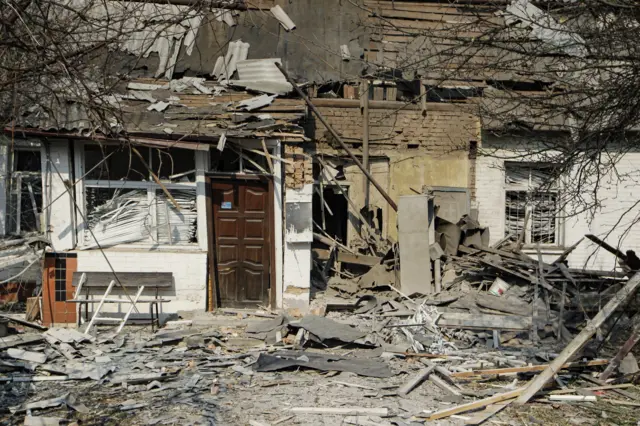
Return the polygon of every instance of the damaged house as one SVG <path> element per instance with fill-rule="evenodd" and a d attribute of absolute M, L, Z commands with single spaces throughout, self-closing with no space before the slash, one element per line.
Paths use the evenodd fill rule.
<path fill-rule="evenodd" d="M 44 323 L 76 323 L 78 316 L 74 296 L 83 272 L 88 282 L 120 273 L 125 288 L 113 292 L 126 301 L 145 282 L 145 293 L 162 299 L 162 312 L 265 306 L 307 312 L 316 278 L 344 264 L 369 267 L 381 263 L 400 236 L 401 197 L 430 195 L 441 219 L 454 223 L 469 214 L 491 230 L 485 245 L 522 237 L 523 253 L 555 259 L 587 233 L 608 235 L 607 239 L 631 246 L 640 238 L 640 229 L 615 230 L 622 210 L 632 209 L 638 184 L 630 173 L 623 183 L 608 175 L 601 177 L 603 196 L 594 221 L 585 213 L 567 215 L 572 206 L 563 202 L 562 178 L 541 190 L 554 170 L 548 156 L 532 155 L 533 147 L 570 132 L 561 117 L 545 117 L 511 107 L 500 94 L 506 86 L 523 92 L 546 91 L 552 83 L 535 81 L 516 71 L 463 73 L 451 63 L 457 59 L 434 34 L 451 32 L 481 12 L 493 19 L 513 20 L 519 10 L 477 2 L 413 1 L 367 0 L 326 2 L 262 0 L 254 2 L 231 2 L 206 12 L 191 14 L 168 32 L 147 30 L 119 40 L 112 49 L 114 74 L 125 75 L 102 102 L 117 112 L 117 118 L 97 116 L 80 103 L 58 98 L 32 109 L 5 128 L 1 156 L 0 229 L 6 235 L 26 237 L 37 233 L 51 243 L 39 271 L 34 263 L 32 283 L 42 286 Z M 592 255 L 595 246 L 585 241 L 566 257 L 571 268 L 616 269 L 616 257 L 605 251 Z M 134 10 L 140 14 L 179 14 L 150 0 Z M 630 172 L 636 169 L 637 152 L 625 152 L 619 164 Z M 503 111 L 502 120 L 489 120 L 479 112 L 484 108 Z M 123 314 L 129 307 L 115 303 L 112 308 Z M 19 271 L 5 269 L 5 280 Z M 424 55 L 429 61 L 413 61 Z"/>

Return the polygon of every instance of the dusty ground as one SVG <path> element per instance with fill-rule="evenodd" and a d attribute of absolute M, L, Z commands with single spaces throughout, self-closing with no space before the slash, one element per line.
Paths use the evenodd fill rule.
<path fill-rule="evenodd" d="M 391 359 L 387 361 L 396 375 L 388 379 L 363 377 L 350 373 L 323 372 L 304 370 L 263 373 L 254 372 L 249 368 L 252 358 L 237 358 L 265 349 L 264 342 L 244 337 L 243 330 L 248 322 L 261 319 L 202 315 L 194 318 L 188 333 L 218 337 L 225 345 L 210 340 L 186 339 L 175 343 L 150 346 L 153 337 L 148 329 L 132 326 L 126 331 L 124 344 L 107 343 L 86 345 L 81 349 L 84 360 L 92 360 L 96 356 L 109 356 L 117 370 L 99 381 L 91 380 L 0 384 L 0 409 L 6 410 L 0 417 L 0 424 L 15 425 L 24 424 L 25 412 L 12 414 L 7 411 L 8 407 L 60 396 L 68 393 L 75 398 L 75 409 L 65 406 L 32 411 L 32 415 L 63 418 L 62 424 L 75 422 L 87 425 L 158 425 L 162 424 L 179 425 L 251 425 L 337 425 L 350 424 L 373 425 L 405 425 L 424 424 L 429 412 L 471 401 L 451 396 L 429 382 L 424 383 L 405 398 L 398 397 L 394 391 L 424 366 L 412 359 Z M 637 413 L 638 408 L 615 405 L 605 402 L 606 397 L 619 398 L 606 393 L 595 403 L 568 404 L 532 403 L 522 407 L 510 407 L 489 420 L 488 424 L 503 425 L 637 425 L 640 417 Z M 375 417 L 353 417 L 302 414 L 292 415 L 286 410 L 292 407 L 351 407 L 389 408 L 390 416 L 384 419 Z M 124 371 L 131 374 L 155 372 L 176 373 L 171 378 L 152 385 L 112 383 L 110 377 Z M 381 349 L 342 348 L 312 349 L 357 357 L 380 357 Z M 471 391 L 509 386 L 510 381 L 489 381 L 485 383 L 461 383 L 464 389 Z M 464 418 L 450 418 L 426 423 L 437 425 L 463 425 Z M 521 377 L 519 384 L 523 384 L 527 377 Z M 56 359 L 61 365 L 65 359 Z"/>

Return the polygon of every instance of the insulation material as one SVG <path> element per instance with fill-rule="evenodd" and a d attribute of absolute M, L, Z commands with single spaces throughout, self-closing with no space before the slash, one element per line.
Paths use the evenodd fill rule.
<path fill-rule="evenodd" d="M 197 243 L 197 222 L 196 193 L 195 189 L 173 190 L 169 191 L 180 207 L 181 211 L 178 211 L 173 204 L 162 191 L 157 191 L 156 201 L 157 231 L 157 242 L 160 244 L 168 244 L 172 245 L 193 243 Z"/>
<path fill-rule="evenodd" d="M 91 232 L 85 230 L 84 237 L 84 248 L 94 248 L 99 247 L 92 235 L 94 235 L 101 247 L 106 247 L 124 243 L 148 240 L 150 235 L 152 215 L 146 190 L 133 190 L 127 191 L 104 188 L 87 188 L 86 193 L 87 215 L 87 225 Z"/>

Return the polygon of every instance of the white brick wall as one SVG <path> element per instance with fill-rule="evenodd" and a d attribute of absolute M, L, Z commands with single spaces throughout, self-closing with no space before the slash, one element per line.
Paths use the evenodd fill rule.
<path fill-rule="evenodd" d="M 180 310 L 206 310 L 207 258 L 207 253 L 200 251 L 189 251 L 185 249 L 181 251 L 159 250 L 141 250 L 107 249 L 105 253 L 116 272 L 172 272 L 174 280 L 174 286 L 169 290 L 161 292 L 161 296 L 172 301 L 163 305 L 162 312 L 171 313 Z M 109 272 L 110 268 L 99 250 L 78 251 L 78 271 L 86 272 Z M 110 308 L 122 310 L 128 306 L 113 304 Z M 146 313 L 147 305 L 143 305 L 140 309 L 140 313 Z M 144 292 L 149 296 L 154 292 Z"/>
<path fill-rule="evenodd" d="M 568 217 L 565 222 L 564 242 L 566 246 L 572 245 L 586 234 L 591 233 L 603 238 L 611 245 L 620 247 L 623 251 L 629 249 L 640 251 L 640 225 L 629 226 L 640 218 L 640 209 L 634 204 L 640 201 L 640 153 L 626 153 L 617 166 L 617 178 L 610 174 L 600 178 L 598 196 L 602 203 L 599 209 L 592 215 L 586 212 L 578 215 L 573 214 L 579 206 L 566 206 L 566 213 Z M 490 156 L 478 156 L 476 182 L 480 224 L 490 227 L 492 244 L 504 237 L 505 207 L 504 161 L 501 157 L 506 157 L 511 161 L 521 152 L 521 141 L 499 139 L 489 137 L 485 144 L 498 150 L 492 150 Z M 596 246 L 585 239 L 568 258 L 571 267 L 609 270 L 615 267 L 615 257 L 600 249 L 594 253 Z M 546 252 L 545 260 L 553 260 L 559 251 Z M 590 188 L 583 188 L 583 196 L 588 196 Z"/>

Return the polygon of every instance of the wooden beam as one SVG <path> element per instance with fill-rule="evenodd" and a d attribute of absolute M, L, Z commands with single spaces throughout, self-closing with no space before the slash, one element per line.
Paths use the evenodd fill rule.
<path fill-rule="evenodd" d="M 276 62 L 275 64 L 287 80 L 293 87 L 300 97 L 303 99 L 325 127 L 332 135 L 342 148 L 356 165 L 360 168 L 366 177 L 376 188 L 394 210 L 396 213 L 398 209 L 397 205 L 385 190 L 381 186 L 357 158 L 345 143 L 340 136 L 330 124 L 326 120 L 317 108 L 284 69 L 281 64 Z"/>
<path fill-rule="evenodd" d="M 640 325 L 636 325 L 633 329 L 630 337 L 620 349 L 609 365 L 605 370 L 599 377 L 600 380 L 606 381 L 619 366 L 622 361 L 633 348 L 640 340 Z"/>
<path fill-rule="evenodd" d="M 510 400 L 493 404 L 488 406 L 482 411 L 473 414 L 473 416 L 465 421 L 465 425 L 471 425 L 475 426 L 481 424 L 508 406 L 513 402 L 513 399 Z"/>
<path fill-rule="evenodd" d="M 550 394 L 566 394 L 575 392 L 580 391 L 588 391 L 611 390 L 622 389 L 624 388 L 633 387 L 634 385 L 630 383 L 625 384 L 596 386 L 571 389 L 564 389 L 552 391 L 551 390 Z"/>
<path fill-rule="evenodd" d="M 483 399 L 469 403 L 446 409 L 434 413 L 427 419 L 431 421 L 451 416 L 457 414 L 485 407 L 492 404 L 498 403 L 518 397 L 524 390 L 524 387 L 516 390 L 511 391 L 496 395 Z"/>
<path fill-rule="evenodd" d="M 274 168 L 270 153 L 269 152 L 267 148 L 266 143 L 264 138 L 262 138 L 261 141 L 261 145 L 267 161 L 270 173 L 273 175 L 274 173 Z"/>
<path fill-rule="evenodd" d="M 603 324 L 617 308 L 625 304 L 636 292 L 640 283 L 640 274 L 636 272 L 627 283 L 604 307 L 587 325 L 545 370 L 532 380 L 525 390 L 518 398 L 516 402 L 519 404 L 525 404 L 550 380 L 551 380 L 561 366 L 571 358 L 587 344 L 598 328 L 602 326 Z"/>
<path fill-rule="evenodd" d="M 582 237 L 574 244 L 565 250 L 563 252 L 557 259 L 552 262 L 552 264 L 556 264 L 564 262 L 567 256 L 577 248 L 577 247 L 584 239 L 584 237 Z"/>
<path fill-rule="evenodd" d="M 530 330 L 532 322 L 531 318 L 527 317 L 511 315 L 501 315 L 461 313 L 444 313 L 438 319 L 437 324 L 439 327 L 467 329 L 490 330 L 496 329 L 501 330 L 509 330 L 513 331 Z"/>
<path fill-rule="evenodd" d="M 602 380 L 593 377 L 589 374 L 580 374 L 580 378 L 587 381 L 599 385 L 604 386 L 608 384 Z M 617 388 L 609 390 L 622 396 L 633 400 L 637 400 L 639 399 L 636 395 Z"/>
<path fill-rule="evenodd" d="M 584 235 L 590 240 L 610 253 L 626 262 L 627 261 L 627 257 L 623 252 L 618 249 L 613 247 L 607 243 L 595 236 L 591 234 Z"/>
<path fill-rule="evenodd" d="M 493 369 L 478 370 L 465 372 L 451 373 L 451 377 L 456 378 L 461 378 L 479 376 L 490 376 L 522 373 L 543 371 L 550 366 L 549 364 L 542 364 L 542 365 Z M 592 361 L 567 363 L 561 366 L 560 369 L 581 368 L 606 365 L 610 360 L 594 360 Z"/>
<path fill-rule="evenodd" d="M 435 366 L 432 366 L 422 370 L 415 376 L 401 387 L 397 391 L 398 395 L 403 396 L 403 397 L 407 395 L 418 386 L 428 378 L 435 368 Z"/>
<path fill-rule="evenodd" d="M 373 256 L 354 254 L 348 253 L 338 250 L 337 260 L 341 262 L 369 266 L 373 266 L 379 264 L 383 258 Z M 315 248 L 311 250 L 317 255 L 318 260 L 328 260 L 330 255 L 330 250 L 320 249 Z"/>

